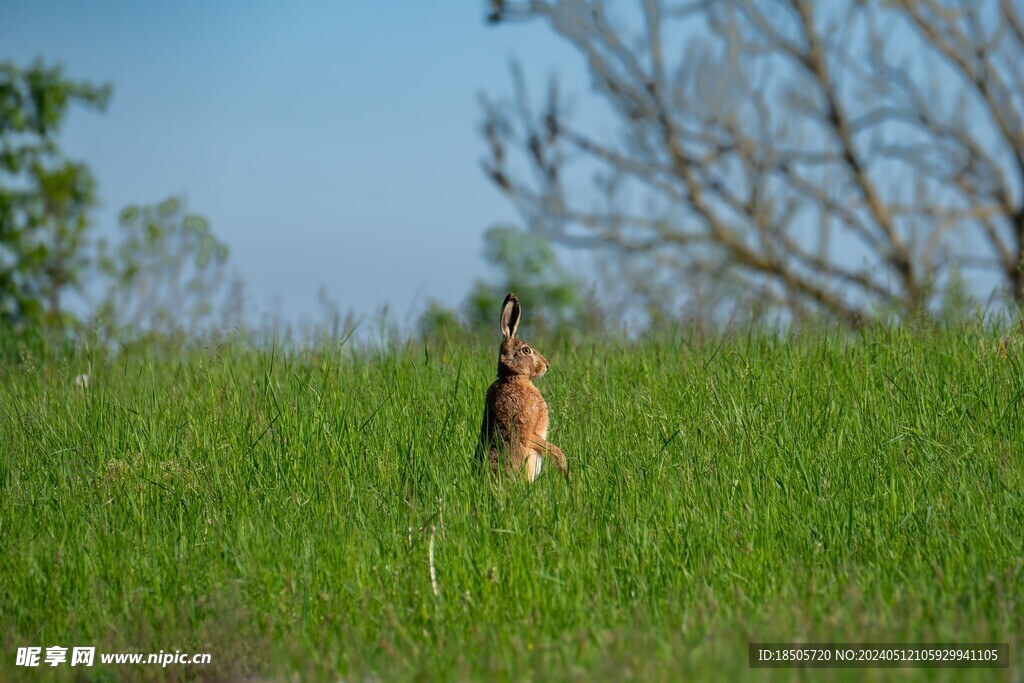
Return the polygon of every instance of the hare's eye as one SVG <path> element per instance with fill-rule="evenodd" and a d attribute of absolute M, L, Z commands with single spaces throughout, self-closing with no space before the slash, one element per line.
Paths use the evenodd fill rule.
<path fill-rule="evenodd" d="M 525 355 L 529 355 L 533 352 L 532 351 L 530 347 L 523 347 L 521 352 Z"/>

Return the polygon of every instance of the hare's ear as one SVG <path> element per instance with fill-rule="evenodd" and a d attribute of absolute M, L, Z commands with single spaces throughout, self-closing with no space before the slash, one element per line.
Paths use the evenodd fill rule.
<path fill-rule="evenodd" d="M 503 305 L 500 320 L 500 325 L 503 336 L 507 338 L 515 337 L 516 332 L 519 325 L 521 310 L 518 300 L 514 294 L 510 293 L 506 296 Z"/>

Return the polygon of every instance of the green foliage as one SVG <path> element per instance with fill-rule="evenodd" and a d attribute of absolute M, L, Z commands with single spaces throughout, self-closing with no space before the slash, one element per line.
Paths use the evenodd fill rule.
<path fill-rule="evenodd" d="M 127 330 L 160 332 L 197 331 L 210 319 L 212 304 L 224 283 L 227 246 L 215 238 L 204 218 L 186 212 L 176 198 L 152 207 L 130 207 L 121 212 L 121 238 L 112 246 L 101 240 L 93 251 L 90 214 L 97 201 L 94 179 L 87 165 L 66 160 L 55 141 L 72 103 L 103 110 L 110 96 L 110 88 L 67 79 L 61 66 L 46 66 L 41 60 L 23 71 L 9 63 L 0 65 L 0 295 L 0 323 L 17 326 L 22 337 L 33 327 L 66 327 L 72 320 L 63 301 L 66 293 L 80 291 L 89 276 L 106 276 L 108 284 L 106 294 L 99 306 L 98 317 L 108 329 L 122 335 Z"/>
<path fill-rule="evenodd" d="M 120 215 L 121 238 L 116 247 L 100 242 L 99 266 L 109 283 L 107 294 L 100 308 L 100 320 L 116 329 L 129 332 L 145 331 L 159 333 L 198 332 L 211 319 L 214 304 L 226 283 L 227 245 L 218 240 L 203 217 L 188 213 L 180 200 L 169 198 L 154 206 L 128 207 Z"/>
<path fill-rule="evenodd" d="M 535 485 L 481 474 L 472 458 L 485 390 L 493 375 L 493 348 L 482 340 L 424 356 L 418 347 L 353 352 L 335 345 L 295 351 L 217 345 L 162 354 L 147 346 L 112 358 L 103 350 L 42 359 L 27 353 L 0 368 L 0 640 L 7 644 L 0 679 L 38 680 L 41 671 L 15 668 L 13 652 L 19 645 L 94 644 L 102 651 L 209 651 L 214 664 L 203 668 L 97 668 L 88 676 L 165 680 L 168 676 L 214 680 L 742 680 L 750 677 L 745 653 L 748 641 L 1009 641 L 1014 671 L 1024 665 L 1024 460 L 1024 338 L 1020 331 L 968 325 L 863 329 L 854 335 L 818 332 L 786 337 L 756 334 L 652 339 L 643 345 L 604 341 L 565 347 L 539 385 L 551 406 L 551 437 L 569 456 L 573 482 L 544 473 Z M 992 680 L 990 670 L 900 670 L 900 680 Z M 835 670 L 828 680 L 863 680 L 864 670 Z M 92 368 L 87 390 L 72 380 Z"/>
<path fill-rule="evenodd" d="M 519 298 L 529 306 L 529 314 L 523 325 L 541 331 L 564 330 L 579 323 L 584 317 L 583 297 L 580 293 L 581 285 L 561 265 L 550 243 L 543 237 L 525 229 L 506 226 L 496 226 L 487 230 L 484 236 L 484 256 L 501 274 L 496 282 L 476 282 L 464 305 L 466 318 L 474 329 L 495 328 L 501 303 L 508 292 L 515 292 Z"/>
<path fill-rule="evenodd" d="M 435 301 L 431 301 L 426 309 L 420 317 L 417 324 L 419 334 L 422 339 L 432 342 L 445 341 L 452 339 L 457 339 L 465 336 L 466 330 L 457 312 Z"/>
<path fill-rule="evenodd" d="M 529 309 L 523 327 L 531 332 L 566 337 L 599 329 L 602 323 L 600 307 L 586 304 L 582 284 L 562 265 L 548 240 L 530 231 L 510 226 L 497 226 L 486 230 L 484 237 L 484 255 L 486 260 L 499 273 L 495 281 L 477 281 L 463 303 L 465 326 L 458 313 L 432 301 L 417 323 L 423 338 L 443 338 L 465 334 L 468 328 L 476 333 L 497 329 L 497 317 L 502 302 L 508 292 L 514 292 Z"/>
<path fill-rule="evenodd" d="M 942 290 L 941 305 L 936 317 L 943 320 L 948 324 L 956 326 L 962 324 L 971 317 L 972 301 L 968 284 L 960 269 L 954 266 L 951 270 L 946 287 Z"/>
<path fill-rule="evenodd" d="M 0 324 L 24 326 L 36 324 L 62 325 L 68 318 L 61 298 L 68 292 L 80 289 L 87 260 L 89 212 L 96 204 L 95 183 L 88 166 L 64 159 L 55 139 L 72 103 L 103 110 L 109 98 L 111 88 L 67 79 L 61 66 L 47 66 L 40 60 L 23 70 L 8 62 L 0 65 Z"/>

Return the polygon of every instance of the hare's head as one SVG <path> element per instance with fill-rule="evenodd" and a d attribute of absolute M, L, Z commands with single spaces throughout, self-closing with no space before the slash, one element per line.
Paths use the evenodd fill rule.
<path fill-rule="evenodd" d="M 528 343 L 515 336 L 520 320 L 521 309 L 518 300 L 513 293 L 509 293 L 505 299 L 501 310 L 500 325 L 503 337 L 499 352 L 498 371 L 499 377 L 510 377 L 515 376 L 538 377 L 544 374 L 549 367 L 548 361 Z"/>

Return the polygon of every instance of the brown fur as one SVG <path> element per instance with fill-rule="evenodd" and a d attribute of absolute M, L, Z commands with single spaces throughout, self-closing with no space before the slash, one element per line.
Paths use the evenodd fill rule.
<path fill-rule="evenodd" d="M 500 322 L 503 338 L 499 349 L 497 379 L 488 389 L 480 437 L 480 453 L 486 455 L 488 463 L 493 471 L 499 471 L 501 458 L 504 454 L 506 471 L 521 472 L 525 467 L 528 480 L 533 481 L 538 472 L 538 459 L 550 460 L 564 475 L 568 476 L 566 458 L 560 449 L 546 439 L 548 428 L 548 412 L 545 400 L 532 382 L 532 378 L 542 376 L 550 367 L 549 362 L 526 342 L 516 337 L 520 314 L 519 301 L 511 292 L 503 303 Z"/>

